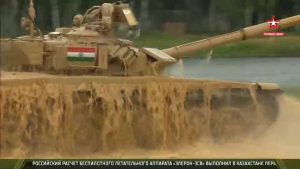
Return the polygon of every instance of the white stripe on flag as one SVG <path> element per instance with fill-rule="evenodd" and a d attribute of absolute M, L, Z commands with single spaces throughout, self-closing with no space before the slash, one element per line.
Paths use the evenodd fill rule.
<path fill-rule="evenodd" d="M 96 54 L 94 53 L 87 53 L 73 52 L 68 52 L 67 54 L 68 56 L 77 57 L 91 57 L 89 58 L 95 57 Z"/>

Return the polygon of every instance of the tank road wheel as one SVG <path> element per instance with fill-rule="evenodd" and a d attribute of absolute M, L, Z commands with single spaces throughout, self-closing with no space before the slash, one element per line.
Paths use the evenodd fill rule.
<path fill-rule="evenodd" d="M 226 89 L 219 89 L 214 91 L 211 98 L 210 103 L 211 108 L 210 125 L 213 138 L 217 141 L 240 141 L 250 136 L 254 130 L 257 119 L 256 106 L 253 98 L 248 88 L 228 88 Z"/>
<path fill-rule="evenodd" d="M 247 119 L 244 118 L 240 109 L 231 107 L 225 107 L 218 110 L 216 110 L 212 112 L 210 124 L 212 137 L 218 142 L 235 141 L 239 141 L 245 138 L 250 132 L 251 127 L 247 120 Z"/>

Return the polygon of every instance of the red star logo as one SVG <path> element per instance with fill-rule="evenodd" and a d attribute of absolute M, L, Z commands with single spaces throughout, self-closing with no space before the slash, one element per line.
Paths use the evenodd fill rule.
<path fill-rule="evenodd" d="M 270 26 L 270 29 L 279 29 L 279 20 L 276 20 L 274 15 L 273 17 L 272 15 L 272 19 L 267 21 L 269 22 L 268 23 L 270 24 L 269 28 Z"/>

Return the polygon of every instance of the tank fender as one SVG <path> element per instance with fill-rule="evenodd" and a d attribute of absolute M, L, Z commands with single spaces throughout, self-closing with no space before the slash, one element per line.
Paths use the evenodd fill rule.
<path fill-rule="evenodd" d="M 270 91 L 275 92 L 282 93 L 284 92 L 280 89 L 280 85 L 275 83 L 256 83 L 256 84 L 258 91 Z"/>

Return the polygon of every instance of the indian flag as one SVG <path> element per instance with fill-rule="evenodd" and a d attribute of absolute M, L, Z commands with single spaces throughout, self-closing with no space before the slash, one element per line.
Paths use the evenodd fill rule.
<path fill-rule="evenodd" d="M 96 48 L 86 47 L 68 47 L 67 50 L 67 59 L 68 61 L 72 61 L 89 62 L 94 62 L 96 57 Z"/>

